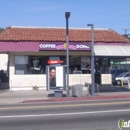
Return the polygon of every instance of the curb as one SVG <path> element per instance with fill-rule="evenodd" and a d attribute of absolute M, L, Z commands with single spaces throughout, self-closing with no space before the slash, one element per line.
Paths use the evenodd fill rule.
<path fill-rule="evenodd" d="M 75 101 L 82 101 L 89 100 L 87 101 L 92 100 L 98 100 L 113 99 L 117 99 L 126 98 L 130 98 L 130 94 L 128 95 L 119 95 L 105 96 L 101 96 L 87 97 L 70 97 L 56 98 L 47 99 L 33 100 L 25 100 L 21 103 L 28 103 L 43 102 L 60 102 Z"/>

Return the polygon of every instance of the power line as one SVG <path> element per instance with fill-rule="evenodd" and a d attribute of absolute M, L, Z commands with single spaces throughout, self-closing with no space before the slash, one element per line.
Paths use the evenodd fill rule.
<path fill-rule="evenodd" d="M 130 29 L 121 29 L 125 31 L 125 35 L 127 35 L 127 31 L 130 30 Z"/>

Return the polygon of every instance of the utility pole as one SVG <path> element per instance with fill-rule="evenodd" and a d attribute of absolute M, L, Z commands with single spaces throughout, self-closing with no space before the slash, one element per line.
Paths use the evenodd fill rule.
<path fill-rule="evenodd" d="M 65 12 L 66 24 L 66 42 L 67 46 L 66 50 L 66 54 L 67 68 L 67 97 L 71 96 L 70 95 L 69 86 L 69 33 L 68 24 L 68 20 L 70 16 L 70 12 Z"/>
<path fill-rule="evenodd" d="M 92 41 L 91 46 L 91 74 L 92 84 L 92 88 L 91 95 L 94 96 L 95 96 L 95 73 L 94 75 L 95 71 L 94 73 L 95 66 L 94 59 L 95 61 L 94 52 L 94 24 L 88 24 L 86 25 L 91 27 L 91 43 Z"/>
<path fill-rule="evenodd" d="M 121 29 L 125 31 L 125 36 L 129 35 L 127 33 L 128 30 L 130 30 L 130 29 L 123 29 Z"/>

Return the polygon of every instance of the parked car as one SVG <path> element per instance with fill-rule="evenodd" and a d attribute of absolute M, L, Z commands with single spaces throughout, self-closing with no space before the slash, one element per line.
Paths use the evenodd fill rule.
<path fill-rule="evenodd" d="M 122 73 L 120 75 L 116 76 L 115 80 L 116 80 L 117 85 L 121 85 L 121 81 L 124 83 L 122 84 L 127 84 L 128 82 L 128 78 L 130 78 L 130 72 L 126 72 Z"/>
<path fill-rule="evenodd" d="M 120 74 L 125 72 L 129 72 L 127 70 L 123 69 L 113 69 L 111 70 L 112 78 L 112 84 L 115 85 L 117 83 L 115 78 Z"/>
<path fill-rule="evenodd" d="M 0 89 L 2 85 L 1 77 L 0 80 Z"/>

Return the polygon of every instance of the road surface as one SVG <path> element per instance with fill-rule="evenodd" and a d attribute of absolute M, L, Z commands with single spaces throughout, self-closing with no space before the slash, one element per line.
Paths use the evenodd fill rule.
<path fill-rule="evenodd" d="M 38 103 L 32 104 L 34 103 L 25 104 L 1 105 L 0 108 L 0 130 L 119 130 L 118 125 L 118 121 L 122 118 L 126 121 L 130 120 L 130 99 L 122 99 L 118 100 L 114 100 L 92 101 L 85 101 L 75 102 L 55 103 Z"/>

